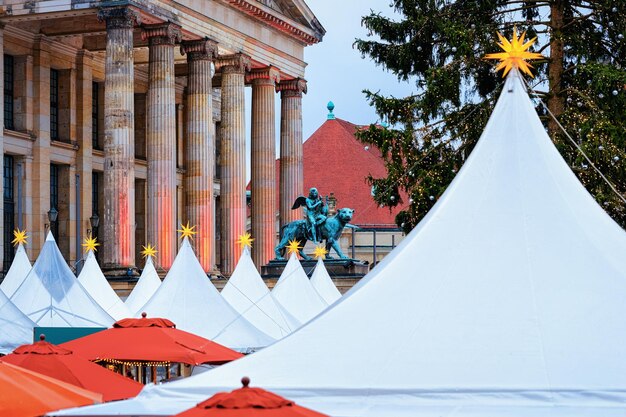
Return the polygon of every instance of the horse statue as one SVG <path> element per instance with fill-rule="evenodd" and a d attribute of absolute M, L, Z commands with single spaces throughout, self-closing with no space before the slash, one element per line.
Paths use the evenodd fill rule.
<path fill-rule="evenodd" d="M 348 223 L 352 220 L 354 210 L 349 208 L 340 208 L 334 216 L 328 217 L 319 227 L 321 234 L 321 239 L 326 241 L 325 247 L 327 251 L 334 249 L 338 256 L 342 259 L 349 259 L 342 251 L 339 244 L 339 240 L 344 227 L 359 228 Z M 303 248 L 307 241 L 311 239 L 307 221 L 303 219 L 294 221 L 282 227 L 280 233 L 280 243 L 275 247 L 276 260 L 284 260 L 285 247 L 293 240 L 299 241 Z M 299 252 L 303 259 L 310 260 L 311 258 L 300 249 Z M 326 256 L 327 259 L 334 259 L 330 256 Z"/>

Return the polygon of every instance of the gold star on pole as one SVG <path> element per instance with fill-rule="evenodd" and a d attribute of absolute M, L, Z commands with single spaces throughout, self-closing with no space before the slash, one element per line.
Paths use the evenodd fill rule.
<path fill-rule="evenodd" d="M 539 53 L 529 52 L 528 49 L 536 42 L 536 37 L 524 43 L 526 32 L 524 32 L 519 36 L 516 28 L 514 28 L 511 42 L 499 33 L 498 34 L 500 41 L 498 44 L 505 52 L 487 54 L 484 59 L 495 59 L 500 60 L 500 64 L 497 66 L 496 71 L 504 69 L 503 77 L 505 77 L 511 69 L 515 67 L 532 77 L 534 76 L 530 70 L 533 66 L 525 61 L 545 58 Z"/>
<path fill-rule="evenodd" d="M 97 246 L 101 245 L 97 242 L 97 238 L 90 235 L 90 236 L 86 237 L 83 244 L 82 245 L 84 248 L 86 252 L 93 251 L 97 251 Z"/>
<path fill-rule="evenodd" d="M 325 259 L 325 258 L 328 253 L 328 252 L 325 248 L 325 247 L 320 245 L 315 247 L 313 255 L 316 259 Z"/>
<path fill-rule="evenodd" d="M 252 247 L 252 242 L 255 240 L 252 238 L 250 233 L 245 233 L 239 237 L 236 243 L 240 245 L 240 247 L 242 250 L 247 247 L 250 248 Z"/>
<path fill-rule="evenodd" d="M 193 230 L 197 227 L 195 225 L 191 227 L 188 221 L 187 224 L 181 224 L 181 229 L 176 230 L 181 233 L 181 234 L 180 238 L 183 239 L 187 237 L 188 238 L 193 239 L 193 235 L 197 234 L 197 232 Z"/>
<path fill-rule="evenodd" d="M 289 243 L 286 247 L 288 251 L 288 254 L 298 254 L 299 250 L 303 247 L 300 246 L 300 242 L 294 239 L 294 240 L 289 241 Z"/>
<path fill-rule="evenodd" d="M 20 244 L 27 244 L 28 234 L 27 236 L 26 229 L 22 230 L 17 229 L 13 231 L 13 234 L 14 238 L 11 243 L 15 246 L 19 245 Z"/>
<path fill-rule="evenodd" d="M 156 253 L 157 253 L 156 247 L 150 244 L 146 245 L 148 246 L 142 246 L 143 250 L 141 252 L 143 258 L 152 257 L 152 258 L 156 257 Z"/>

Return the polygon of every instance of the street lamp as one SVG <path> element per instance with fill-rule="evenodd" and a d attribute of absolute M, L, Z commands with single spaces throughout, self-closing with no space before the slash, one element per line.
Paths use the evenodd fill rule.
<path fill-rule="evenodd" d="M 99 224 L 99 217 L 96 212 L 89 218 L 91 229 L 88 229 L 87 232 L 88 235 L 91 235 L 92 231 L 98 228 Z"/>
<path fill-rule="evenodd" d="M 57 222 L 56 221 L 58 217 L 58 211 L 56 208 L 52 207 L 47 213 L 47 218 L 48 216 L 49 223 L 45 224 L 45 230 L 46 232 L 49 226 L 51 229 L 51 224 L 55 222 Z"/>

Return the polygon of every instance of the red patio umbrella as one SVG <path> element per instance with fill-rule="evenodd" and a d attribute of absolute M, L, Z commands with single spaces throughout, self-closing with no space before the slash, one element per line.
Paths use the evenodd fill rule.
<path fill-rule="evenodd" d="M 52 344 L 45 341 L 43 334 L 40 341 L 33 344 L 20 346 L 7 356 L 0 358 L 0 361 L 25 368 L 54 378 L 88 390 L 102 394 L 104 401 L 118 400 L 130 398 L 136 396 L 144 388 L 142 384 L 99 366 L 82 357 L 74 355 L 72 351 Z"/>
<path fill-rule="evenodd" d="M 329 417 L 325 415 L 297 405 L 293 402 L 261 388 L 249 388 L 250 379 L 245 376 L 242 380 L 243 387 L 228 393 L 218 393 L 207 400 L 198 404 L 192 408 L 174 416 L 175 417 L 266 417 Z"/>
<path fill-rule="evenodd" d="M 0 362 L 0 416 L 21 417 L 31 417 L 40 416 L 48 412 L 65 408 L 76 407 L 98 403 L 103 399 L 101 394 L 89 391 L 44 375 L 10 364 Z"/>
<path fill-rule="evenodd" d="M 119 361 L 153 362 L 158 363 L 162 362 L 181 363 L 195 365 L 207 363 L 212 364 L 222 364 L 239 358 L 243 355 L 226 347 L 196 335 L 175 328 L 175 324 L 169 320 L 161 318 L 147 318 L 143 312 L 142 318 L 136 319 L 132 318 L 120 320 L 113 324 L 113 328 L 92 334 L 60 345 L 90 360 Z"/>

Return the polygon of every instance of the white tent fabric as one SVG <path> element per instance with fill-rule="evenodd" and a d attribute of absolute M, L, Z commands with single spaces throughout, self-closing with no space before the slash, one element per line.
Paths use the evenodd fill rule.
<path fill-rule="evenodd" d="M 328 305 L 317 293 L 313 287 L 301 265 L 296 254 L 291 254 L 283 272 L 271 292 L 272 296 L 281 307 L 297 320 L 302 323 L 306 323 L 325 309 Z"/>
<path fill-rule="evenodd" d="M 302 324 L 292 317 L 277 304 L 271 295 L 269 289 L 263 281 L 250 255 L 249 249 L 245 247 L 234 271 L 221 293 L 224 298 L 235 310 L 263 332 L 275 339 L 279 339 L 290 333 Z"/>
<path fill-rule="evenodd" d="M 199 335 L 236 350 L 243 351 L 249 351 L 264 347 L 273 342 L 272 338 L 255 327 L 232 308 L 221 296 L 218 291 L 207 276 L 194 253 L 189 241 L 185 238 L 173 264 L 158 290 L 148 302 L 140 310 L 147 313 L 148 317 L 161 317 L 171 319 L 178 328 Z"/>
<path fill-rule="evenodd" d="M 516 72 L 512 71 L 483 135 L 451 185 L 419 225 L 366 278 L 326 312 L 271 347 L 196 377 L 145 389 L 135 400 L 88 411 L 105 416 L 122 409 L 141 416 L 137 410 L 160 410 L 146 414 L 165 414 L 184 409 L 215 391 L 236 387 L 243 374 L 250 377 L 253 384 L 275 391 L 308 407 L 336 416 L 551 417 L 612 417 L 626 414 L 626 233 L 597 205 L 565 163 L 547 135 Z"/>
<path fill-rule="evenodd" d="M 14 305 L 4 293 L 0 290 L 0 354 L 9 354 L 17 347 L 24 344 L 32 343 L 33 339 L 33 330 L 35 323 L 31 320 Z"/>
<path fill-rule="evenodd" d="M 320 257 L 317 262 L 315 269 L 310 280 L 312 286 L 323 300 L 329 305 L 333 304 L 336 301 L 341 298 L 341 294 L 333 282 L 327 270 L 321 257 Z"/>
<path fill-rule="evenodd" d="M 83 267 L 78 277 L 80 283 L 94 300 L 112 317 L 116 320 L 127 318 L 132 316 L 131 312 L 113 289 L 102 272 L 98 264 L 96 257 L 92 250 L 89 250 Z"/>
<path fill-rule="evenodd" d="M 152 261 L 152 257 L 148 256 L 146 259 L 145 265 L 141 275 L 138 281 L 126 300 L 125 299 L 125 304 L 133 316 L 141 313 L 140 310 L 157 291 L 161 284 L 161 279 L 159 277 Z"/>
<path fill-rule="evenodd" d="M 0 289 L 9 297 L 11 297 L 15 291 L 21 284 L 32 268 L 31 264 L 23 244 L 20 243 L 15 253 L 14 259 L 1 284 L 0 285 Z"/>
<path fill-rule="evenodd" d="M 17 307 L 39 326 L 60 327 L 109 327 L 114 321 L 110 315 L 93 299 L 78 281 L 64 260 L 51 233 L 48 233 L 45 243 L 31 271 L 10 299 Z"/>

